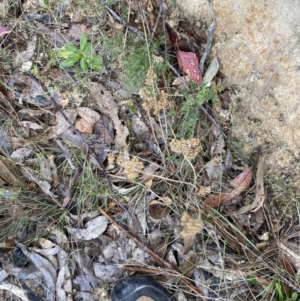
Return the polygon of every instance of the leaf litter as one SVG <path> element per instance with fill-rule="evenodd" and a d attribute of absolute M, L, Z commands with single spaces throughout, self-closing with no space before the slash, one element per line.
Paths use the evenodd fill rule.
<path fill-rule="evenodd" d="M 1 66 L 1 105 L 2 131 L 5 138 L 1 144 L 0 209 L 2 231 L 0 238 L 0 286 L 1 298 L 13 295 L 14 300 L 31 300 L 32 296 L 46 300 L 110 300 L 109 292 L 116 281 L 133 273 L 141 273 L 155 277 L 169 288 L 177 300 L 205 300 L 211 298 L 234 298 L 248 300 L 271 283 L 272 277 L 261 272 L 261 265 L 279 279 L 287 298 L 300 291 L 287 277 L 285 273 L 294 278 L 299 267 L 298 229 L 293 225 L 283 225 L 282 218 L 268 201 L 268 191 L 264 179 L 264 156 L 238 170 L 233 166 L 241 159 L 222 130 L 225 114 L 223 88 L 218 73 L 220 65 L 216 56 L 210 58 L 210 63 L 204 64 L 211 47 L 215 22 L 214 18 L 206 36 L 202 28 L 187 20 L 178 22 L 172 18 L 164 20 L 162 8 L 153 1 L 130 1 L 129 6 L 134 13 L 128 16 L 128 24 L 120 18 L 122 5 L 114 7 L 115 11 L 104 5 L 102 22 L 91 14 L 95 11 L 71 12 L 69 7 L 58 3 L 59 10 L 51 10 L 56 18 L 40 7 L 40 1 L 26 3 L 7 12 L 7 24 L 0 26 L 0 35 L 4 53 L 8 53 L 13 63 Z M 128 41 L 133 38 L 138 48 L 138 38 L 144 37 L 142 23 L 146 22 L 151 38 L 148 59 L 150 64 L 134 93 L 128 92 L 122 78 L 126 77 L 126 70 L 120 71 L 122 55 L 114 60 L 102 48 L 108 40 L 92 40 L 101 32 L 103 38 L 112 39 L 125 26 L 134 33 L 127 33 Z M 103 58 L 104 69 L 89 70 L 88 60 L 81 72 L 73 65 L 61 71 L 56 51 L 68 43 L 77 51 L 83 36 L 94 55 Z M 215 91 L 217 102 L 212 105 L 212 98 L 198 103 L 184 102 L 190 92 L 194 100 L 202 97 L 203 87 Z M 12 12 L 15 18 L 28 23 L 28 32 L 22 31 L 20 43 L 14 44 L 21 23 L 13 26 L 8 17 Z M 155 45 L 156 39 L 162 37 L 165 41 L 165 49 Z M 145 18 L 141 24 L 131 19 L 134 15 Z M 190 124 L 195 124 L 189 133 L 181 130 Z M 197 123 L 191 121 L 192 111 L 197 113 Z M 274 266 L 272 259 L 278 257 L 280 269 Z M 164 2 L 164 10 L 171 12 L 171 6 Z M 147 15 L 141 13 L 141 5 L 146 5 Z M 190 114 L 184 114 L 186 105 L 191 108 Z M 273 251 L 271 258 L 269 250 L 281 249 L 280 254 Z M 78 95 L 73 86 L 85 91 Z M 291 233 L 288 239 L 284 239 L 284 231 Z M 162 53 L 171 54 L 165 62 Z M 65 13 L 73 17 L 62 18 Z M 198 109 L 204 104 L 206 109 Z M 250 294 L 245 298 L 244 291 Z"/>

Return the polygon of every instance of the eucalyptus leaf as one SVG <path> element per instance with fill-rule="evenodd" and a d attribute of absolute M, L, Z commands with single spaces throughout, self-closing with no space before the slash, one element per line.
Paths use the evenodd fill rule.
<path fill-rule="evenodd" d="M 213 79 L 217 73 L 219 69 L 219 63 L 217 57 L 214 57 L 214 58 L 211 62 L 204 76 L 203 81 L 203 85 L 207 87 L 210 87 L 211 83 Z"/>

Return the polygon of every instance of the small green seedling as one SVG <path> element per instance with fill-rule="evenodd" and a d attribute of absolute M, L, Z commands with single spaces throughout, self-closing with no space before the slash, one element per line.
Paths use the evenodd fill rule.
<path fill-rule="evenodd" d="M 99 72 L 102 68 L 102 57 L 97 55 L 92 54 L 92 43 L 88 41 L 88 37 L 87 33 L 82 33 L 80 37 L 80 42 L 79 49 L 74 45 L 70 43 L 65 44 L 64 49 L 58 50 L 57 53 L 58 57 L 65 59 L 61 63 L 61 67 L 70 67 L 74 66 L 79 63 L 80 67 L 83 71 L 93 70 Z"/>

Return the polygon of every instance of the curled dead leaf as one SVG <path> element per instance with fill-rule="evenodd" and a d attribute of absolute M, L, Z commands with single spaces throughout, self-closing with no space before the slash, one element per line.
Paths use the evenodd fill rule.
<path fill-rule="evenodd" d="M 210 207 L 215 208 L 221 205 L 239 195 L 245 190 L 249 187 L 252 180 L 253 172 L 252 167 L 244 171 L 235 178 L 233 179 L 232 183 L 234 187 L 234 188 L 231 192 L 227 193 L 218 193 L 212 196 L 205 201 L 205 205 Z"/>
<path fill-rule="evenodd" d="M 165 202 L 154 200 L 151 201 L 149 207 L 149 213 L 152 218 L 157 219 L 161 219 L 166 216 L 171 212 L 171 208 L 167 205 L 172 203 L 172 201 L 170 198 L 167 197 L 162 199 L 165 199 Z"/>

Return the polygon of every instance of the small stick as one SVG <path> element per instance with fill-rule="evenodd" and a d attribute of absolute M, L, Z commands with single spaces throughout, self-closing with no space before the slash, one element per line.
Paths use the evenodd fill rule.
<path fill-rule="evenodd" d="M 132 266 L 127 265 L 123 265 L 122 267 L 123 269 L 135 272 L 143 272 L 154 275 L 167 275 L 172 277 L 176 276 L 173 271 L 169 271 L 164 269 L 160 269 L 156 267 L 155 268 L 151 267 L 136 266 L 132 265 Z"/>
<path fill-rule="evenodd" d="M 212 22 L 209 27 L 208 30 L 208 37 L 207 42 L 204 53 L 203 54 L 200 61 L 199 66 L 201 73 L 203 73 L 204 68 L 204 64 L 210 52 L 212 44 L 214 33 L 216 26 L 216 21 L 212 5 L 212 0 L 208 0 L 209 10 L 212 18 Z"/>
<path fill-rule="evenodd" d="M 136 34 L 140 39 L 144 41 L 145 39 L 145 38 L 141 32 L 136 28 L 128 23 L 123 19 L 116 13 L 107 5 L 106 5 L 104 1 L 100 0 L 100 2 L 107 11 L 120 23 Z"/>
<path fill-rule="evenodd" d="M 169 269 L 174 271 L 174 276 L 178 277 L 181 282 L 182 282 L 201 298 L 202 300 L 206 300 L 205 296 L 186 278 L 184 278 L 182 274 L 171 264 L 167 261 L 162 258 L 157 254 L 149 248 L 139 241 L 139 239 L 125 229 L 114 220 L 106 211 L 99 207 L 98 208 L 98 209 L 102 215 L 103 215 L 113 224 L 120 230 L 125 233 L 127 237 L 133 240 L 140 248 L 144 249 L 156 260 L 162 264 Z"/>
<path fill-rule="evenodd" d="M 156 30 L 159 23 L 160 18 L 162 18 L 163 21 L 163 19 L 162 6 L 160 2 L 159 8 L 159 12 L 154 26 L 152 30 L 151 37 L 149 44 L 149 48 L 150 47 L 153 41 L 153 40 L 155 33 Z"/>

